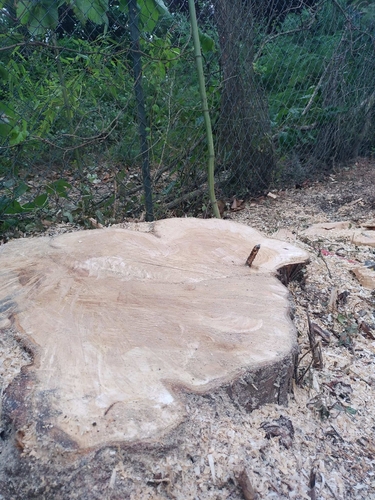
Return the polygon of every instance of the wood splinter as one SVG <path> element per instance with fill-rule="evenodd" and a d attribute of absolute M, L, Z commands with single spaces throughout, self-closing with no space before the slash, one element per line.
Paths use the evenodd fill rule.
<path fill-rule="evenodd" d="M 245 500 L 258 500 L 259 496 L 255 490 L 252 484 L 248 474 L 246 470 L 243 470 L 240 474 L 238 478 L 238 482 L 242 490 L 243 495 Z"/>
<path fill-rule="evenodd" d="M 258 244 L 254 246 L 249 256 L 246 261 L 246 266 L 247 264 L 250 268 L 252 265 L 252 264 L 256 257 L 259 251 L 261 245 L 259 244 Z"/>

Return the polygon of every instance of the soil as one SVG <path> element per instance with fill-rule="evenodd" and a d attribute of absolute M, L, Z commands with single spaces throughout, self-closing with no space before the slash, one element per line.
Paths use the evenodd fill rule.
<path fill-rule="evenodd" d="M 205 396 L 186 394 L 186 418 L 183 424 L 158 440 L 129 447 L 111 446 L 84 454 L 63 451 L 57 447 L 51 449 L 47 459 L 32 453 L 22 443 L 22 429 L 15 429 L 4 414 L 0 432 L 0 499 L 19 500 L 28 498 L 53 500 L 66 499 L 229 499 L 375 499 L 375 310 L 375 293 L 372 279 L 375 274 L 375 246 L 355 244 L 354 237 L 330 229 L 323 236 L 306 231 L 312 224 L 347 221 L 349 229 L 359 232 L 375 232 L 375 163 L 359 159 L 353 167 L 333 173 L 323 182 L 316 182 L 283 191 L 275 191 L 262 198 L 244 203 L 227 199 L 225 217 L 251 226 L 270 236 L 289 241 L 309 252 L 310 264 L 290 279 L 291 309 L 299 340 L 300 354 L 288 406 L 268 405 L 248 413 L 221 394 Z M 28 353 L 23 351 L 13 336 L 0 338 L 0 373 L 3 392 L 24 365 L 29 363 Z M 365 268 L 370 280 L 362 285 L 354 270 Z M 68 225 L 47 228 L 50 234 L 75 229 Z"/>

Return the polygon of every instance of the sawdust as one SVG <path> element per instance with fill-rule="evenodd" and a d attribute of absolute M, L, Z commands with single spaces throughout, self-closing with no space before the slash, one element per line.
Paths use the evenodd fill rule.
<path fill-rule="evenodd" d="M 298 332 L 300 356 L 293 393 L 286 408 L 270 404 L 247 414 L 230 400 L 214 394 L 208 397 L 186 394 L 186 421 L 168 436 L 160 436 L 159 442 L 149 443 L 148 447 L 137 445 L 129 449 L 113 446 L 83 456 L 63 455 L 59 449 L 52 449 L 48 463 L 19 452 L 11 425 L 5 422 L 0 434 L 0 499 L 79 499 L 239 499 L 243 498 L 282 499 L 375 499 L 375 293 L 372 288 L 361 284 L 353 269 L 366 268 L 371 275 L 375 252 L 374 247 L 356 244 L 352 237 L 328 231 L 324 236 L 310 234 L 305 230 L 313 224 L 347 221 L 358 232 L 375 219 L 375 166 L 362 160 L 347 171 L 340 171 L 322 183 L 313 183 L 301 189 L 273 192 L 275 196 L 251 201 L 242 210 L 226 213 L 226 217 L 251 226 L 269 235 L 288 240 L 308 251 L 312 259 L 305 270 L 289 286 L 294 305 L 293 318 Z M 1 339 L 0 373 L 4 388 L 27 361 L 27 356 L 12 339 Z M 312 322 L 326 332 L 325 337 L 316 336 L 324 366 L 319 369 L 313 367 L 307 313 Z M 243 491 L 243 473 L 254 490 Z"/>

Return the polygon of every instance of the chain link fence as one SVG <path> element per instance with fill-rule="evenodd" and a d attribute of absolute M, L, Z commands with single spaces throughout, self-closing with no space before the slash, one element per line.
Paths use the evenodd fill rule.
<path fill-rule="evenodd" d="M 67 0 L 8 0 L 0 2 L 0 232 L 37 230 L 47 224 L 61 221 L 88 224 L 110 224 L 130 217 L 151 220 L 173 215 L 211 213 L 207 181 L 207 141 L 194 54 L 188 0 Z M 213 129 L 215 152 L 215 189 L 217 198 L 226 201 L 259 195 L 276 186 L 301 184 L 360 155 L 372 156 L 375 145 L 375 5 L 372 1 L 338 0 L 270 0 L 262 3 L 251 0 L 201 0 L 195 2 L 208 103 Z"/>

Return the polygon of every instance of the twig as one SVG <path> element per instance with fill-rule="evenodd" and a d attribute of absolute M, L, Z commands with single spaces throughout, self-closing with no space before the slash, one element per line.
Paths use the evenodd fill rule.
<path fill-rule="evenodd" d="M 125 192 L 122 196 L 122 198 L 128 197 L 132 195 L 137 193 L 143 189 L 143 186 L 141 185 L 130 190 Z M 110 194 L 104 197 L 95 203 L 95 206 L 98 207 L 102 206 L 103 204 L 113 196 L 111 192 Z"/>
<path fill-rule="evenodd" d="M 4 384 L 2 384 L 0 394 L 0 423 L 2 419 L 2 410 L 3 396 L 4 388 Z"/>
<path fill-rule="evenodd" d="M 59 146 L 53 142 L 41 137 L 37 136 L 30 136 L 30 138 L 34 140 L 38 140 L 51 146 L 64 151 L 64 155 L 71 151 L 75 150 L 79 148 L 85 147 L 90 144 L 99 140 L 101 141 L 106 139 L 113 131 L 117 125 L 117 120 L 121 113 L 119 113 L 111 123 L 98 135 L 86 138 L 79 138 L 82 140 L 87 141 L 75 146 L 66 148 L 66 147 Z M 62 134 L 62 137 L 67 137 L 71 138 L 76 136 L 72 134 Z M 107 130 L 112 127 L 109 131 Z M 5 148 L 0 148 L 1 149 L 7 149 Z"/>
<path fill-rule="evenodd" d="M 307 125 L 295 126 L 294 129 L 300 131 L 306 131 L 313 130 L 318 126 L 318 122 L 314 122 L 314 123 Z M 276 133 L 271 136 L 272 141 L 277 141 L 280 136 L 283 133 L 287 130 L 288 130 L 288 127 L 284 128 L 282 128 Z"/>
<path fill-rule="evenodd" d="M 308 31 L 313 25 L 316 20 L 316 11 L 312 13 L 311 19 L 299 28 L 292 29 L 290 30 L 277 33 L 268 37 L 263 41 L 254 57 L 254 62 L 253 60 L 254 64 L 261 55 L 265 46 L 270 42 L 282 36 L 292 35 L 299 32 L 304 31 Z"/>
<path fill-rule="evenodd" d="M 252 264 L 256 257 L 259 251 L 261 245 L 259 244 L 258 244 L 254 246 L 251 252 L 246 261 L 246 266 L 247 264 L 250 268 L 252 265 Z"/>
<path fill-rule="evenodd" d="M 333 430 L 335 434 L 339 437 L 339 439 L 343 442 L 345 441 L 340 434 L 331 423 L 331 426 L 330 426 Z"/>
<path fill-rule="evenodd" d="M 312 359 L 314 368 L 322 369 L 324 364 L 323 359 L 320 340 L 316 341 L 315 338 L 315 331 L 310 319 L 308 312 L 307 311 L 308 327 L 308 335 L 310 346 L 312 353 Z"/>
<path fill-rule="evenodd" d="M 314 90 L 306 106 L 301 115 L 301 116 L 305 116 L 309 110 L 315 98 L 323 83 L 325 77 L 330 67 L 330 62 L 332 61 L 329 61 L 319 80 L 319 81 Z"/>
<path fill-rule="evenodd" d="M 316 471 L 314 467 L 313 467 L 310 472 L 309 483 L 308 485 L 310 490 L 309 489 L 309 493 L 308 493 L 311 499 L 312 500 L 316 500 Z"/>
<path fill-rule="evenodd" d="M 167 204 L 166 203 L 166 208 L 169 209 L 175 208 L 177 206 L 181 203 L 184 202 L 191 200 L 197 197 L 206 191 L 206 187 L 202 186 L 204 187 L 202 187 L 191 192 L 181 196 L 173 201 Z"/>
<path fill-rule="evenodd" d="M 321 257 L 327 269 L 329 277 L 330 277 L 331 280 L 332 278 L 332 276 L 330 270 L 324 257 L 321 251 L 321 249 L 319 249 L 319 257 Z"/>
<path fill-rule="evenodd" d="M 313 359 L 312 359 L 306 369 L 298 379 L 297 381 L 297 385 L 299 385 L 302 381 L 306 374 L 309 370 L 310 369 L 313 362 Z"/>
<path fill-rule="evenodd" d="M 298 359 L 298 363 L 297 366 L 299 366 L 300 362 L 311 352 L 311 348 L 309 349 Z"/>
<path fill-rule="evenodd" d="M 270 42 L 280 37 L 281 36 L 285 36 L 297 33 L 303 31 L 310 28 L 312 24 L 305 27 L 298 28 L 282 32 L 270 36 L 264 40 L 254 57 L 254 64 L 261 55 L 265 46 Z"/>
<path fill-rule="evenodd" d="M 114 200 L 113 203 L 113 213 L 112 215 L 115 220 L 117 208 L 118 204 L 117 193 L 118 193 L 116 176 L 114 176 L 113 191 Z"/>

